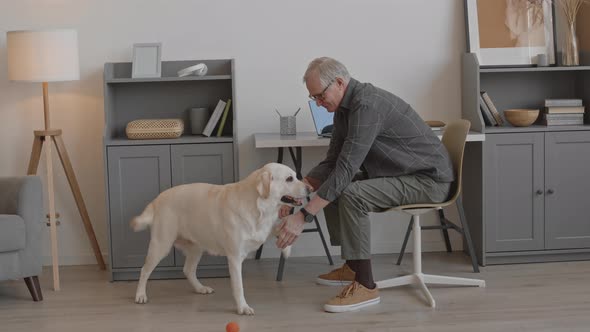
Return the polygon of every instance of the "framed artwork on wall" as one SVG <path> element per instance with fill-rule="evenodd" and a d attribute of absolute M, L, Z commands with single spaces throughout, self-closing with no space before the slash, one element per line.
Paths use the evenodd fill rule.
<path fill-rule="evenodd" d="M 467 39 L 467 52 L 476 53 L 480 66 L 531 66 L 537 64 L 538 58 L 547 64 L 555 64 L 555 41 L 554 10 L 553 1 L 545 0 L 465 0 L 465 11 Z"/>
<path fill-rule="evenodd" d="M 161 55 L 162 43 L 135 43 L 133 47 L 132 74 L 132 78 L 148 78 L 161 77 Z"/>

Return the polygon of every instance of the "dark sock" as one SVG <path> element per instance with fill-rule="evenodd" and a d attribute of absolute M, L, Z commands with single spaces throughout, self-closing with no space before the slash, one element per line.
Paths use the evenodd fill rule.
<path fill-rule="evenodd" d="M 375 289 L 376 285 L 373 279 L 372 273 L 371 260 L 369 259 L 364 259 L 360 260 L 347 260 L 347 264 L 355 273 L 355 280 L 361 284 L 365 287 L 369 289 Z"/>
<path fill-rule="evenodd" d="M 346 260 L 346 264 L 352 271 L 356 272 L 357 266 L 357 264 L 358 260 Z"/>

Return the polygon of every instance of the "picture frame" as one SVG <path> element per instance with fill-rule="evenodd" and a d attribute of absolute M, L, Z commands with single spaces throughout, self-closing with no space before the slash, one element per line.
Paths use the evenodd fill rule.
<path fill-rule="evenodd" d="M 132 78 L 150 78 L 161 77 L 161 59 L 162 43 L 135 43 L 133 46 L 132 73 Z"/>
<path fill-rule="evenodd" d="M 464 0 L 465 10 L 467 51 L 476 55 L 481 67 L 532 66 L 537 64 L 538 55 L 544 54 L 543 61 L 547 59 L 549 65 L 555 65 L 556 61 L 555 24 L 555 10 L 553 1 L 540 0 Z"/>

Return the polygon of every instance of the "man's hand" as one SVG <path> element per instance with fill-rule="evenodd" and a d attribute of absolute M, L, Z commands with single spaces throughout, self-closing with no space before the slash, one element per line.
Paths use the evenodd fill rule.
<path fill-rule="evenodd" d="M 321 184 L 320 180 L 308 177 L 304 177 L 302 181 L 303 181 L 311 192 L 315 192 L 320 186 Z"/>
<path fill-rule="evenodd" d="M 303 218 L 303 215 L 300 211 L 283 219 L 278 229 L 279 233 L 278 238 L 276 242 L 277 248 L 283 249 L 288 246 L 293 244 L 301 233 L 303 232 L 305 222 Z"/>
<path fill-rule="evenodd" d="M 292 207 L 288 205 L 283 205 L 280 207 L 279 214 L 279 218 L 282 219 L 291 214 Z"/>

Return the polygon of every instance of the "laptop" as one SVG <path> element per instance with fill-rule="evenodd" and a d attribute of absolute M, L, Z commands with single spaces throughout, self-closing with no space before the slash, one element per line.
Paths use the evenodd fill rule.
<path fill-rule="evenodd" d="M 327 111 L 327 109 L 321 106 L 318 106 L 315 101 L 309 100 L 308 102 L 316 130 L 318 136 L 330 138 L 332 136 L 333 122 L 333 118 L 334 114 Z"/>

